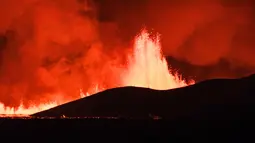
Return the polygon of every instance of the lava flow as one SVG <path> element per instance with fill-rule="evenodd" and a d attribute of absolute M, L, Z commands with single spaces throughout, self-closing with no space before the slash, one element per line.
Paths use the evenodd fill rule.
<path fill-rule="evenodd" d="M 149 34 L 145 29 L 135 38 L 135 42 L 133 48 L 133 54 L 128 55 L 129 59 L 126 68 L 121 71 L 121 77 L 119 87 L 127 86 L 148 87 L 148 88 L 162 90 L 167 89 L 171 89 L 186 86 L 194 83 L 194 81 L 186 82 L 180 78 L 180 77 L 177 73 L 173 74 L 172 73 L 167 64 L 166 60 L 162 54 L 159 36 L 152 38 L 151 39 Z M 0 113 L 9 115 L 12 114 L 18 115 L 19 114 L 30 114 L 57 106 L 56 101 L 54 102 L 33 107 L 26 109 L 22 105 L 18 108 L 14 109 L 10 108 L 4 108 L 4 105 L 0 105 Z M 83 89 L 80 89 L 80 97 L 82 98 L 96 93 L 101 91 L 106 88 L 99 88 L 98 84 L 99 85 L 104 85 L 98 82 L 91 92 L 84 92 Z M 59 103 L 62 104 L 64 103 Z"/>

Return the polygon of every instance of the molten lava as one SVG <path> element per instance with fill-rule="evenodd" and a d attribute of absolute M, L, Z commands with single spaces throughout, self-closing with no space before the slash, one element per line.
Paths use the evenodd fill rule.
<path fill-rule="evenodd" d="M 145 29 L 135 38 L 135 42 L 133 48 L 133 54 L 127 55 L 129 60 L 128 59 L 127 68 L 121 71 L 121 80 L 120 78 L 121 83 L 116 85 L 120 86 L 118 87 L 129 86 L 146 87 L 160 90 L 171 89 L 186 86 L 194 83 L 194 81 L 188 82 L 188 83 L 181 79 L 177 73 L 173 74 L 169 68 L 166 60 L 162 54 L 159 36 L 155 36 L 154 38 L 150 38 L 149 34 Z M 57 103 L 63 104 L 63 101 L 55 101 L 51 103 L 43 104 L 36 106 L 32 106 L 29 108 L 24 108 L 22 104 L 17 108 L 7 108 L 2 104 L 0 104 L 0 114 L 4 115 L 8 115 L 12 114 L 13 115 L 26 114 L 26 115 L 51 108 L 58 105 Z M 101 91 L 105 90 L 103 83 L 97 83 L 95 87 L 86 92 L 80 89 L 80 97 L 83 98 Z"/>
<path fill-rule="evenodd" d="M 166 60 L 163 56 L 161 52 L 161 48 L 159 36 L 156 36 L 154 39 L 149 37 L 149 35 L 147 31 L 143 30 L 140 35 L 137 36 L 135 40 L 134 49 L 134 54 L 129 60 L 128 67 L 128 71 L 123 77 L 123 82 L 124 86 L 129 85 L 141 87 L 146 87 L 154 89 L 161 90 L 176 88 L 186 86 L 187 84 L 185 81 L 180 78 L 179 78 L 177 73 L 173 75 L 169 70 L 168 65 Z M 193 83 L 193 81 L 191 81 L 189 84 Z"/>
<path fill-rule="evenodd" d="M 44 110 L 49 109 L 58 105 L 57 103 L 53 102 L 52 103 L 42 104 L 38 106 L 31 106 L 28 108 L 24 108 L 23 105 L 21 105 L 17 108 L 16 109 L 7 107 L 7 108 L 2 104 L 0 104 L 0 117 L 13 116 L 20 116 L 29 115 L 29 114 L 38 112 Z"/>

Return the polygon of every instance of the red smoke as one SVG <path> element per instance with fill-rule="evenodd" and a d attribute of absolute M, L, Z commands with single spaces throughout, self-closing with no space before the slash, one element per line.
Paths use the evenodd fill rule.
<path fill-rule="evenodd" d="M 88 89 L 93 83 L 92 81 L 96 82 L 96 78 L 100 78 L 104 71 L 104 67 L 108 65 L 108 60 L 109 56 L 103 48 L 100 39 L 98 29 L 98 23 L 95 10 L 92 6 L 85 3 L 72 0 L 18 0 L 12 0 L 10 1 L 4 1 L 1 5 L 0 19 L 2 20 L 0 30 L 7 39 L 1 43 L 1 70 L 0 81 L 0 99 L 5 105 L 18 106 L 22 102 L 26 105 L 31 102 L 40 103 L 46 100 L 55 100 L 59 98 L 65 97 L 64 101 L 72 99 L 79 95 L 79 88 Z M 58 93 L 61 97 L 50 96 L 47 94 Z"/>
<path fill-rule="evenodd" d="M 255 66 L 255 61 L 251 58 L 255 51 L 254 47 L 255 43 L 250 37 L 254 37 L 254 6 L 248 1 L 235 1 L 211 0 L 205 1 L 201 0 L 197 0 L 190 2 L 173 2 L 169 4 L 171 2 L 160 2 L 151 0 L 149 7 L 149 15 L 152 15 L 153 21 L 151 21 L 153 27 L 163 35 L 164 49 L 165 53 L 175 57 L 189 62 L 196 65 L 208 65 L 217 63 L 221 59 L 227 59 L 234 66 L 244 65 L 251 66 Z"/>
<path fill-rule="evenodd" d="M 253 0 L 191 0 L 193 1 L 187 0 L 144 0 L 143 3 L 129 2 L 129 9 L 125 8 L 127 4 L 126 5 L 117 0 L 111 0 L 118 3 L 118 7 L 110 11 L 119 10 L 120 12 L 114 13 L 114 17 L 119 24 L 121 30 L 125 37 L 130 37 L 144 24 L 149 27 L 162 34 L 162 45 L 165 55 L 173 57 L 176 59 L 193 65 L 193 68 L 189 68 L 189 72 L 199 76 L 204 75 L 203 81 L 205 78 L 226 77 L 239 77 L 254 72 L 255 66 L 255 61 L 252 56 L 255 52 L 254 47 L 255 44 L 253 39 L 255 31 L 254 27 L 255 23 L 255 17 L 254 12 L 255 8 L 255 4 Z M 106 7 L 110 7 L 112 8 L 110 2 Z M 204 69 L 208 67 L 211 69 L 206 70 Z M 188 70 L 184 68 L 186 72 Z"/>
<path fill-rule="evenodd" d="M 255 54 L 254 43 L 255 32 L 254 7 L 250 0 L 237 0 L 230 2 L 226 0 L 194 0 L 191 2 L 188 0 L 181 1 L 177 0 L 166 1 L 160 0 L 146 0 L 125 2 L 120 0 L 102 1 L 98 12 L 95 6 L 91 1 L 87 4 L 85 0 L 3 0 L 0 4 L 0 34 L 2 34 L 0 41 L 1 66 L 0 69 L 0 101 L 10 106 L 17 106 L 23 101 L 25 105 L 29 105 L 31 101 L 36 104 L 50 100 L 67 101 L 71 99 L 78 98 L 80 88 L 89 90 L 99 79 L 104 81 L 105 86 L 120 82 L 114 75 L 118 75 L 119 71 L 114 65 L 120 65 L 125 63 L 125 53 L 129 52 L 127 43 L 122 42 L 123 39 L 132 39 L 142 26 L 146 25 L 149 29 L 153 28 L 162 35 L 162 46 L 164 54 L 189 63 L 194 65 L 205 66 L 217 64 L 223 59 L 230 63 L 230 68 L 245 67 L 254 70 L 255 62 L 253 55 Z M 102 23 L 100 18 L 105 19 L 107 12 L 113 17 L 109 23 Z M 224 72 L 220 69 L 216 69 L 216 72 Z M 48 96 L 54 93 L 60 96 Z"/>

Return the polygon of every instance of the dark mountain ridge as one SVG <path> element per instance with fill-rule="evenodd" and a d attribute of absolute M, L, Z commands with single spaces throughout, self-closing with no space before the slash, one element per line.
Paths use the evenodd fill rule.
<path fill-rule="evenodd" d="M 104 91 L 91 96 L 64 104 L 54 108 L 31 115 L 33 117 L 60 117 L 64 115 L 66 117 L 107 117 L 140 118 L 145 118 L 158 117 L 164 119 L 247 119 L 251 119 L 253 114 L 255 113 L 255 74 L 253 75 L 237 79 L 214 79 L 200 82 L 190 86 L 169 90 L 155 90 L 147 88 L 133 87 L 125 87 L 110 89 Z"/>

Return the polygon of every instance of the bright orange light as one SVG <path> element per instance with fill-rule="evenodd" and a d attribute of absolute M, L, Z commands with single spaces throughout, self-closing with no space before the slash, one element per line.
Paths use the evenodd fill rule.
<path fill-rule="evenodd" d="M 169 70 L 169 68 L 166 60 L 162 54 L 159 35 L 150 39 L 149 33 L 144 29 L 135 39 L 133 50 L 133 54 L 128 55 L 129 59 L 127 64 L 127 69 L 123 69 L 121 79 L 121 83 L 118 87 L 127 86 L 147 87 L 149 88 L 161 90 L 170 89 L 186 86 L 190 84 L 194 84 L 194 80 L 187 83 L 183 80 L 180 77 L 177 73 L 173 74 Z M 12 114 L 16 115 L 23 114 L 30 114 L 57 106 L 56 101 L 52 102 L 53 103 L 42 104 L 38 106 L 32 106 L 27 109 L 21 106 L 15 110 L 11 108 L 4 109 L 4 105 L 0 104 L 0 113 L 3 114 L 8 114 L 8 115 Z M 102 88 L 103 84 L 98 82 L 95 87 L 92 88 L 85 92 L 81 88 L 79 92 L 81 98 L 83 98 L 101 91 L 105 90 L 105 88 Z"/>

